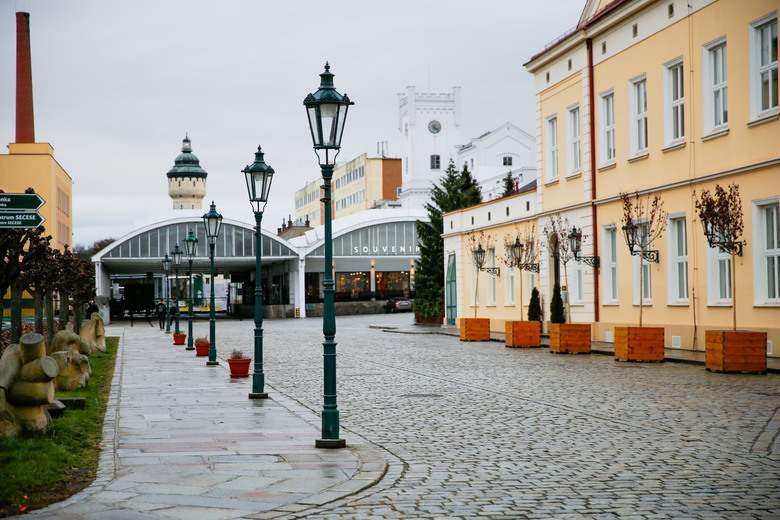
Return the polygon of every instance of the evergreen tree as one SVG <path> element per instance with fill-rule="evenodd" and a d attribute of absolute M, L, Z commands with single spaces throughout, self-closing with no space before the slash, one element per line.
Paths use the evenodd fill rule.
<path fill-rule="evenodd" d="M 563 301 L 561 295 L 561 291 L 559 283 L 554 283 L 552 299 L 550 305 L 550 319 L 551 323 L 565 323 L 566 321 Z"/>
<path fill-rule="evenodd" d="M 416 226 L 420 244 L 420 257 L 416 264 L 415 289 L 417 296 L 415 303 L 415 317 L 417 321 L 441 321 L 444 315 L 444 279 L 443 222 L 443 213 L 475 205 L 482 201 L 481 191 L 476 181 L 465 166 L 460 173 L 456 168 L 451 160 L 439 184 L 434 186 L 431 192 L 431 201 L 425 206 L 430 222 L 417 221 Z"/>
<path fill-rule="evenodd" d="M 535 286 L 532 291 L 529 303 L 528 314 L 528 321 L 542 321 L 542 312 L 539 293 L 538 289 Z"/>
<path fill-rule="evenodd" d="M 504 189 L 502 197 L 506 197 L 517 193 L 517 187 L 514 179 L 509 171 L 504 179 Z"/>

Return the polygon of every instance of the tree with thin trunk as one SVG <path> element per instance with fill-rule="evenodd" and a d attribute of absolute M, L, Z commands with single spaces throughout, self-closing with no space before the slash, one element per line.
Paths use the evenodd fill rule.
<path fill-rule="evenodd" d="M 537 246 L 537 240 L 535 226 L 533 223 L 521 230 L 516 225 L 514 234 L 510 233 L 505 235 L 505 254 L 499 258 L 508 269 L 518 268 L 519 272 L 519 291 L 520 313 L 521 321 L 523 317 L 523 300 L 524 296 L 523 287 L 523 271 L 535 272 L 536 268 Z M 511 250 L 518 243 L 520 247 L 518 253 L 512 253 Z"/>
<path fill-rule="evenodd" d="M 50 260 L 52 250 L 50 246 L 51 240 L 51 235 L 44 236 L 45 228 L 40 226 L 35 232 L 31 232 L 27 247 L 23 252 L 20 275 L 12 285 L 12 292 L 16 297 L 21 298 L 22 292 L 26 291 L 33 296 L 34 310 L 35 332 L 43 334 L 43 296 L 46 289 L 42 286 L 42 280 L 46 278 L 45 273 L 52 268 Z M 21 315 L 19 319 L 21 324 Z"/>
<path fill-rule="evenodd" d="M 477 233 L 470 233 L 467 240 L 468 244 L 468 249 L 471 253 L 471 260 L 475 267 L 475 280 L 474 303 L 475 301 L 474 310 L 474 318 L 477 318 L 478 302 L 478 292 L 479 272 L 483 266 L 478 264 L 476 260 L 476 256 L 475 252 L 479 249 L 481 249 L 484 240 L 487 247 L 483 250 L 483 254 L 490 249 L 490 237 L 485 238 L 483 230 Z"/>
<path fill-rule="evenodd" d="M 738 185 L 734 183 L 728 186 L 728 192 L 719 185 L 715 184 L 714 195 L 706 187 L 695 201 L 698 218 L 703 224 L 707 241 L 711 247 L 717 247 L 720 251 L 730 254 L 733 321 L 733 331 L 737 331 L 736 304 L 736 256 L 742 254 L 742 247 L 743 243 L 740 239 L 744 229 L 742 204 Z"/>
<path fill-rule="evenodd" d="M 645 256 L 652 254 L 651 249 L 654 242 L 662 236 L 665 228 L 667 215 L 663 208 L 663 202 L 659 194 L 649 195 L 640 195 L 637 191 L 632 195 L 622 191 L 620 195 L 623 207 L 622 228 L 632 255 L 639 256 L 639 327 L 642 327 L 643 320 L 644 280 L 643 272 Z"/>
<path fill-rule="evenodd" d="M 571 315 L 568 295 L 571 291 L 569 289 L 567 264 L 574 257 L 570 250 L 568 237 L 570 227 L 567 219 L 562 217 L 559 213 L 551 214 L 548 222 L 546 223 L 543 231 L 546 238 L 547 246 L 552 254 L 553 260 L 562 264 L 564 273 L 564 282 L 567 288 L 566 311 L 566 321 L 570 320 Z"/>

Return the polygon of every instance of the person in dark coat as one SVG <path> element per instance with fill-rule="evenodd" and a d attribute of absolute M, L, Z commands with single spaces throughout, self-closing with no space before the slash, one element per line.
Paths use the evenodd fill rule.
<path fill-rule="evenodd" d="M 93 313 L 99 313 L 99 309 L 95 303 L 94 300 L 90 300 L 86 310 L 86 319 L 90 319 Z"/>
<path fill-rule="evenodd" d="M 161 299 L 156 306 L 156 313 L 158 317 L 159 321 L 160 330 L 164 330 L 166 311 L 167 309 L 165 304 Z"/>

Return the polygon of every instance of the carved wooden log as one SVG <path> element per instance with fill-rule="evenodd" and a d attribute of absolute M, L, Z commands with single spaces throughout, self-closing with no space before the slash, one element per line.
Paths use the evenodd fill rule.
<path fill-rule="evenodd" d="M 16 381 L 10 390 L 6 392 L 8 402 L 16 406 L 35 406 L 46 405 L 53 402 L 55 393 L 55 387 L 52 381 L 46 382 L 34 382 Z"/>
<path fill-rule="evenodd" d="M 20 351 L 22 363 L 23 365 L 29 363 L 34 360 L 42 357 L 46 355 L 46 350 L 43 336 L 40 334 L 32 333 L 21 336 L 20 341 Z"/>
<path fill-rule="evenodd" d="M 58 375 L 65 375 L 70 368 L 72 361 L 72 355 L 73 355 L 71 351 L 60 351 L 58 352 L 54 352 L 51 357 L 55 359 L 59 367 L 59 371 Z"/>
<path fill-rule="evenodd" d="M 59 371 L 59 366 L 56 360 L 52 357 L 48 356 L 44 356 L 22 366 L 19 377 L 19 381 L 30 382 L 45 382 L 50 381 L 58 375 Z"/>

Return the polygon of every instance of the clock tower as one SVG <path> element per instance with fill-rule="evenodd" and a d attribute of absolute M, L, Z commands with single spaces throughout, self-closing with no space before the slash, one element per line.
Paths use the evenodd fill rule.
<path fill-rule="evenodd" d="M 461 119 L 461 87 L 453 87 L 453 92 L 445 94 L 417 93 L 411 85 L 404 94 L 398 94 L 399 104 L 399 127 L 402 137 L 404 152 L 402 159 L 402 184 L 399 198 L 403 208 L 423 208 L 425 203 L 429 201 L 431 189 L 439 180 L 451 160 L 455 160 Z"/>

